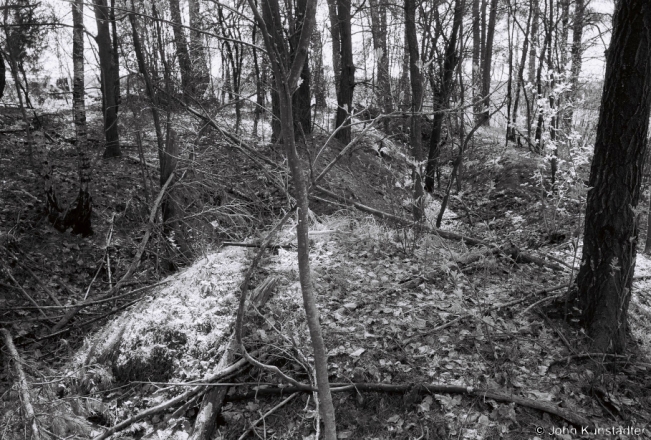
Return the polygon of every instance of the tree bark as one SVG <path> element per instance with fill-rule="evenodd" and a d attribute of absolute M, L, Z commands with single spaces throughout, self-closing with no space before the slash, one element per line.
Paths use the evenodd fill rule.
<path fill-rule="evenodd" d="M 377 84 L 375 93 L 377 102 L 383 113 L 388 114 L 393 112 L 393 104 L 390 81 L 389 68 L 389 60 L 387 48 L 387 8 L 384 0 L 370 0 L 371 29 L 372 31 L 373 45 L 375 53 L 376 65 Z M 385 127 L 387 127 L 388 119 L 385 119 Z"/>
<path fill-rule="evenodd" d="M 4 59 L 1 52 L 0 53 L 0 99 L 4 96 L 4 92 L 6 84 L 6 69 Z"/>
<path fill-rule="evenodd" d="M 480 87 L 481 81 L 481 31 L 480 8 L 480 0 L 472 0 L 472 19 L 473 17 L 472 26 L 473 43 L 472 62 L 472 78 L 473 102 L 476 103 L 473 109 L 475 116 L 474 120 L 477 121 L 482 110 L 481 101 L 481 91 Z"/>
<path fill-rule="evenodd" d="M 411 109 L 410 140 L 413 156 L 416 163 L 412 171 L 412 176 L 414 184 L 414 190 L 412 212 L 415 223 L 423 220 L 424 214 L 423 197 L 424 193 L 421 179 L 422 173 L 420 164 L 423 158 L 422 143 L 421 113 L 423 93 L 422 74 L 419 66 L 420 62 L 418 43 L 416 32 L 416 7 L 415 0 L 405 0 L 404 4 L 405 14 L 405 34 L 407 41 L 407 45 L 409 52 L 409 59 L 410 79 L 412 95 Z"/>
<path fill-rule="evenodd" d="M 178 59 L 181 78 L 181 83 L 184 96 L 194 96 L 195 92 L 193 85 L 193 74 L 192 65 L 188 48 L 187 39 L 183 27 L 181 26 L 182 22 L 180 10 L 179 0 L 169 0 L 170 12 L 176 50 L 176 54 Z"/>
<path fill-rule="evenodd" d="M 590 175 L 586 212 L 582 263 L 577 279 L 578 291 L 577 300 L 583 322 L 592 340 L 591 352 L 623 352 L 626 346 L 627 316 L 636 257 L 637 229 L 635 209 L 639 200 L 651 104 L 651 4 L 646 0 L 620 0 L 614 14 L 612 37 L 607 56 L 606 71 L 594 152 Z"/>
<path fill-rule="evenodd" d="M 308 54 L 301 70 L 299 87 L 292 96 L 292 106 L 294 113 L 295 135 L 299 140 L 303 135 L 311 134 L 312 130 L 311 111 L 311 79 Z M 295 13 L 293 19 L 295 25 L 295 29 L 290 29 L 290 42 L 292 53 L 292 59 L 295 55 L 295 51 L 299 42 L 301 32 L 307 4 L 306 0 L 298 0 L 296 3 Z"/>
<path fill-rule="evenodd" d="M 644 253 L 648 255 L 651 254 L 651 192 L 649 195 L 649 205 L 647 211 L 647 219 L 646 238 L 645 242 Z"/>
<path fill-rule="evenodd" d="M 491 0 L 491 4 L 487 29 L 486 34 L 486 42 L 485 51 L 483 55 L 482 82 L 483 112 L 481 116 L 481 120 L 484 125 L 489 126 L 490 124 L 490 96 L 491 70 L 493 50 L 493 44 L 495 31 L 498 1 Z"/>
<path fill-rule="evenodd" d="M 109 17 L 111 24 L 112 37 L 111 38 L 113 49 L 112 55 L 114 68 L 113 73 L 114 90 L 116 106 L 116 113 L 119 113 L 119 106 L 121 102 L 120 77 L 119 66 L 119 43 L 117 31 L 117 22 L 115 18 L 115 0 L 111 0 L 110 4 Z"/>
<path fill-rule="evenodd" d="M 337 103 L 338 103 L 335 126 L 337 128 L 343 125 L 343 128 L 337 132 L 335 136 L 342 144 L 347 145 L 351 139 L 351 128 L 350 121 L 345 121 L 352 113 L 353 92 L 355 85 L 355 68 L 353 58 L 352 40 L 351 19 L 351 0 L 337 0 L 337 9 L 339 24 L 341 51 L 341 72 Z"/>
<path fill-rule="evenodd" d="M 132 34 L 134 49 L 139 70 L 143 77 L 145 84 L 145 89 L 151 105 L 150 106 L 156 134 L 159 165 L 162 170 L 162 165 L 164 161 L 164 139 L 158 107 L 158 101 L 146 63 L 138 29 L 137 20 L 135 13 L 131 13 L 129 17 L 132 29 Z M 134 0 L 131 0 L 132 11 L 135 12 L 135 7 Z"/>
<path fill-rule="evenodd" d="M 529 74 L 528 76 L 529 82 L 533 83 L 536 78 L 536 59 L 537 53 L 536 49 L 538 42 L 539 21 L 540 11 L 539 0 L 532 0 L 531 5 L 533 17 L 532 18 L 530 43 L 531 43 L 529 54 Z"/>
<path fill-rule="evenodd" d="M 114 63 L 113 48 L 111 40 L 109 25 L 109 11 L 105 0 L 94 0 L 94 9 L 97 25 L 97 33 L 96 40 L 98 48 L 102 81 L 103 104 L 104 116 L 104 126 L 106 145 L 104 153 L 104 158 L 116 157 L 120 156 L 121 152 L 119 140 L 116 93 L 115 90 L 115 71 L 116 67 Z"/>
<path fill-rule="evenodd" d="M 330 21 L 330 31 L 332 43 L 332 48 L 333 52 L 332 57 L 332 61 L 334 80 L 336 92 L 336 95 L 339 96 L 339 90 L 341 79 L 341 44 L 339 20 L 337 10 L 337 0 L 327 0 L 328 9 Z"/>
<path fill-rule="evenodd" d="M 538 0 L 531 0 L 525 33 L 520 62 L 517 75 L 518 75 L 517 79 L 511 123 L 512 130 L 511 131 L 511 139 L 519 139 L 516 130 L 517 119 L 519 110 L 520 94 L 521 90 L 524 86 L 524 71 L 528 52 L 531 29 L 531 24 L 533 13 L 533 7 L 532 3 Z"/>
<path fill-rule="evenodd" d="M 334 408 L 328 378 L 326 350 L 322 335 L 311 276 L 308 239 L 309 217 L 308 193 L 306 181 L 297 152 L 294 137 L 294 128 L 291 95 L 297 84 L 299 76 L 305 60 L 310 37 L 314 27 L 316 8 L 316 0 L 307 0 L 306 13 L 300 40 L 291 63 L 283 32 L 279 6 L 277 0 L 269 0 L 261 4 L 267 21 L 258 14 L 253 0 L 249 0 L 249 5 L 255 13 L 257 22 L 261 29 L 267 51 L 270 55 L 280 107 L 282 136 L 294 187 L 297 206 L 297 246 L 299 277 L 308 327 L 313 348 L 320 409 L 325 428 L 324 436 L 326 440 L 337 440 Z"/>
<path fill-rule="evenodd" d="M 73 48 L 72 52 L 73 64 L 73 113 L 75 128 L 76 140 L 75 144 L 78 156 L 78 167 L 80 187 L 74 208 L 67 213 L 65 221 L 67 227 L 72 225 L 72 232 L 81 234 L 85 236 L 92 234 L 91 220 L 92 210 L 92 201 L 90 193 L 90 185 L 91 179 L 87 132 L 85 104 L 84 49 L 83 0 L 75 0 L 72 6 L 73 28 Z"/>
<path fill-rule="evenodd" d="M 578 95 L 579 81 L 579 76 L 581 71 L 583 50 L 582 41 L 584 22 L 584 15 L 585 7 L 584 0 L 575 0 L 574 20 L 572 28 L 573 32 L 571 51 L 571 66 L 570 77 L 571 89 L 570 98 L 575 102 L 572 102 L 566 114 L 567 128 L 571 128 L 573 120 L 573 109 Z"/>
<path fill-rule="evenodd" d="M 448 106 L 449 99 L 453 84 L 453 77 L 455 68 L 459 60 L 456 50 L 458 35 L 463 19 L 464 0 L 457 0 L 455 7 L 452 30 L 446 46 L 445 56 L 441 81 L 439 89 L 434 92 L 434 117 L 427 162 L 425 182 L 425 189 L 428 193 L 433 191 L 440 152 L 440 145 L 443 121 L 445 116 L 443 112 Z"/>
<path fill-rule="evenodd" d="M 189 55 L 192 71 L 192 81 L 195 94 L 198 97 L 203 96 L 209 84 L 210 79 L 205 50 L 204 51 L 203 35 L 198 31 L 203 29 L 200 11 L 200 0 L 188 0 L 189 12 L 190 36 Z"/>

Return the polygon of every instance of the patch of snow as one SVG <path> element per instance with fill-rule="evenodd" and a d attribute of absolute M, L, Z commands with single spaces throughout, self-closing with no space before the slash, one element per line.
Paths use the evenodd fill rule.
<path fill-rule="evenodd" d="M 173 359 L 173 379 L 185 380 L 199 378 L 211 372 L 219 355 L 225 348 L 225 343 L 230 336 L 238 304 L 239 288 L 247 262 L 246 248 L 228 247 L 217 253 L 208 255 L 181 273 L 172 276 L 169 284 L 120 316 L 117 320 L 110 323 L 95 337 L 110 341 L 116 332 L 125 330 L 119 343 L 119 353 L 114 365 L 120 369 L 136 358 L 148 362 L 161 348 L 169 351 Z M 86 358 L 87 353 L 80 358 Z"/>

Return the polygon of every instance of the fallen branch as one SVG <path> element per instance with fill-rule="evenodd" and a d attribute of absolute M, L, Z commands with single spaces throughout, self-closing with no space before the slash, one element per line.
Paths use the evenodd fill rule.
<path fill-rule="evenodd" d="M 132 424 L 141 420 L 159 413 L 177 404 L 185 401 L 193 397 L 197 394 L 205 390 L 205 386 L 196 386 L 190 390 L 156 406 L 143 411 L 136 415 L 108 429 L 100 435 L 95 437 L 93 440 L 102 440 L 107 438 L 115 433 L 123 430 Z M 213 382 L 231 375 L 235 373 L 247 363 L 245 359 L 240 360 L 206 379 L 207 382 Z"/>
<path fill-rule="evenodd" d="M 258 248 L 262 245 L 259 243 L 233 242 L 227 241 L 222 243 L 223 246 L 243 247 Z M 270 245 L 266 247 L 277 252 L 278 249 L 282 249 L 291 250 L 296 248 L 291 245 Z"/>
<path fill-rule="evenodd" d="M 352 391 L 359 392 L 363 391 L 370 392 L 398 393 L 413 392 L 420 394 L 432 393 L 441 394 L 457 394 L 474 396 L 504 402 L 513 403 L 555 415 L 571 423 L 577 427 L 595 427 L 590 419 L 582 415 L 569 411 L 551 403 L 543 402 L 494 391 L 456 385 L 434 384 L 424 384 L 420 385 L 408 384 L 357 383 L 347 384 L 332 383 L 332 393 Z M 258 397 L 284 395 L 302 392 L 313 392 L 313 388 L 307 385 L 278 388 L 265 388 L 238 395 L 229 396 L 227 401 L 245 400 Z"/>
<path fill-rule="evenodd" d="M 40 435 L 34 410 L 31 404 L 31 400 L 27 381 L 21 365 L 22 361 L 16 348 L 13 342 L 12 336 L 8 330 L 2 328 L 0 331 L 3 335 L 5 340 L 5 344 L 13 361 L 18 381 L 17 382 L 24 414 L 32 433 L 32 439 L 36 440 L 40 439 Z"/>
<path fill-rule="evenodd" d="M 475 246 L 485 246 L 496 250 L 510 257 L 517 262 L 530 263 L 534 263 L 541 266 L 549 267 L 555 270 L 562 270 L 562 266 L 547 262 L 540 258 L 522 252 L 513 245 L 506 249 L 502 249 L 492 244 L 482 240 L 420 224 L 418 226 L 423 230 L 446 239 L 463 242 Z M 314 186 L 317 191 L 334 199 L 341 203 L 352 205 L 360 211 L 369 213 L 386 220 L 390 220 L 403 225 L 414 225 L 414 222 L 405 218 L 381 211 L 351 200 L 339 195 L 320 186 Z"/>

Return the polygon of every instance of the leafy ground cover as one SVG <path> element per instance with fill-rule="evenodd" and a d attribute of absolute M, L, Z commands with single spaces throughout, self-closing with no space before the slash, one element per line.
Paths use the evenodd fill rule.
<path fill-rule="evenodd" d="M 457 392 L 429 391 L 421 386 L 433 383 L 492 391 L 511 398 L 555 405 L 567 414 L 588 417 L 597 427 L 632 426 L 649 431 L 649 336 L 651 261 L 639 254 L 631 310 L 633 340 L 627 357 L 605 359 L 576 355 L 584 351 L 584 335 L 571 319 L 565 320 L 565 304 L 559 299 L 576 274 L 580 253 L 581 174 L 569 176 L 556 194 L 547 191 L 543 160 L 511 145 L 500 147 L 502 134 L 496 129 L 480 130 L 464 164 L 462 190 L 455 193 L 442 228 L 501 246 L 508 244 L 533 253 L 558 268 L 518 262 L 503 253 L 442 238 L 425 230 L 383 221 L 323 197 L 314 200 L 311 230 L 312 267 L 334 387 L 357 386 L 334 393 L 340 438 L 411 438 L 526 439 L 545 438 L 555 428 L 559 438 L 579 438 L 566 419 L 505 399 Z M 169 267 L 163 264 L 174 244 L 157 229 L 126 295 L 83 309 L 59 335 L 52 330 L 74 303 L 100 298 L 124 273 L 136 254 L 157 186 L 153 167 L 140 166 L 136 147 L 126 146 L 123 159 L 103 161 L 99 145 L 94 151 L 94 236 L 83 238 L 52 230 L 39 210 L 39 189 L 19 132 L 3 134 L 1 163 L 3 207 L 0 211 L 2 247 L 2 325 L 11 330 L 24 361 L 38 411 L 48 429 L 60 437 L 90 438 L 116 423 L 181 394 L 214 371 L 235 312 L 236 285 L 254 250 L 222 245 L 225 240 L 255 242 L 288 205 L 282 190 L 272 183 L 285 177 L 279 170 L 250 165 L 216 131 L 198 135 L 192 121 L 177 120 L 183 157 L 195 156 L 182 165 L 194 175 L 185 188 L 196 202 L 186 215 L 201 219 L 196 247 L 198 261 L 169 279 Z M 312 378 L 310 349 L 298 282 L 292 223 L 284 227 L 255 274 L 253 288 L 273 276 L 277 281 L 267 305 L 247 313 L 245 344 L 265 362 L 306 384 Z M 318 413 L 312 393 L 289 394 L 273 373 L 252 367 L 224 381 L 230 387 L 214 438 L 236 439 L 267 412 L 248 438 L 316 439 Z M 389 145 L 389 154 L 378 154 L 378 131 L 369 131 L 328 177 L 323 185 L 351 200 L 402 217 L 408 217 L 409 178 L 401 144 Z M 117 435 L 126 438 L 189 438 L 201 401 L 196 397 L 137 421 Z M 69 121 L 60 115 L 42 130 L 61 139 L 48 144 L 63 200 L 74 195 L 74 147 L 64 140 Z M 20 434 L 21 423 L 8 371 L 2 369 L 2 435 L 12 439 Z M 119 370 L 127 355 L 146 354 L 159 353 L 134 368 Z M 302 151 L 304 157 L 316 157 L 326 138 L 318 134 Z M 255 145 L 269 159 L 282 163 L 279 146 Z M 439 194 L 427 200 L 428 219 L 436 218 Z M 325 150 L 315 173 L 337 154 L 337 148 Z M 151 141 L 146 139 L 145 160 L 156 163 Z M 171 284 L 142 291 L 138 288 L 171 279 Z M 362 384 L 383 385 L 384 389 L 362 390 Z M 38 309 L 24 297 L 26 293 L 39 305 Z"/>

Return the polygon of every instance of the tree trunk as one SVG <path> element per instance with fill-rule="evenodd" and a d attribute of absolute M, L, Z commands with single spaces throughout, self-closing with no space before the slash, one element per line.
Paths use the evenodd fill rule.
<path fill-rule="evenodd" d="M 194 96 L 195 92 L 193 85 L 192 65 L 188 48 L 187 39 L 183 27 L 181 26 L 182 22 L 179 3 L 179 0 L 169 0 L 170 12 L 175 44 L 176 52 L 179 64 L 181 79 L 181 83 L 184 96 Z"/>
<path fill-rule="evenodd" d="M 415 0 L 405 0 L 404 4 L 405 14 L 405 34 L 407 41 L 407 45 L 409 52 L 409 61 L 410 77 L 412 96 L 411 109 L 410 140 L 413 156 L 416 163 L 412 171 L 412 176 L 414 183 L 414 191 L 412 212 L 415 223 L 423 220 L 424 214 L 423 198 L 424 194 L 421 178 L 422 172 L 420 164 L 423 158 L 422 141 L 421 113 L 423 93 L 422 74 L 420 70 L 420 60 L 417 36 L 416 31 L 416 7 Z"/>
<path fill-rule="evenodd" d="M 200 11 L 200 0 L 188 0 L 189 12 L 190 33 L 189 56 L 193 75 L 192 80 L 195 93 L 197 97 L 203 96 L 209 84 L 210 79 L 206 56 L 204 48 L 203 37 L 199 30 L 203 30 Z"/>
<path fill-rule="evenodd" d="M 337 0 L 337 8 L 339 23 L 341 51 L 341 69 L 340 84 L 339 88 L 335 127 L 344 126 L 335 136 L 342 144 L 347 145 L 351 139 L 351 129 L 350 120 L 346 121 L 352 112 L 353 91 L 355 86 L 355 68 L 353 60 L 352 35 L 351 26 L 351 0 Z"/>
<path fill-rule="evenodd" d="M 489 126 L 490 124 L 490 96 L 491 70 L 493 50 L 493 44 L 495 31 L 498 1 L 491 0 L 491 4 L 488 24 L 486 34 L 486 42 L 485 51 L 483 55 L 482 82 L 483 112 L 481 116 L 481 120 L 484 125 Z"/>
<path fill-rule="evenodd" d="M 80 189 L 73 209 L 66 214 L 65 226 L 72 225 L 72 232 L 81 234 L 85 236 L 92 234 L 91 220 L 92 208 L 92 201 L 89 188 L 91 180 L 87 133 L 85 104 L 84 49 L 83 0 L 76 0 L 72 5 L 73 29 L 73 48 L 72 52 L 73 64 L 73 113 L 76 137 L 76 148 L 78 156 L 78 165 Z"/>
<path fill-rule="evenodd" d="M 645 254 L 650 255 L 651 253 L 651 192 L 649 195 L 649 205 L 647 211 L 647 220 L 646 237 L 644 251 Z"/>
<path fill-rule="evenodd" d="M 129 17 L 132 29 L 132 34 L 134 49 L 139 70 L 143 77 L 145 84 L 145 89 L 150 102 L 150 106 L 156 134 L 159 164 L 161 168 L 164 160 L 164 139 L 158 108 L 158 101 L 146 63 L 138 29 L 136 15 L 132 13 Z M 132 11 L 135 11 L 135 7 L 134 0 L 131 0 Z"/>
<path fill-rule="evenodd" d="M 4 92 L 6 84 L 6 71 L 4 59 L 1 52 L 0 53 L 0 99 L 4 96 Z"/>
<path fill-rule="evenodd" d="M 309 64 L 309 55 L 307 55 L 300 76 L 300 84 L 298 88 L 292 96 L 292 106 L 294 113 L 295 135 L 298 139 L 305 135 L 311 134 L 312 130 L 311 111 L 311 78 Z M 293 21 L 295 24 L 295 29 L 290 29 L 291 35 L 290 42 L 292 53 L 292 57 L 295 56 L 294 52 L 299 42 L 302 26 L 305 14 L 305 9 L 307 4 L 306 0 L 298 0 L 296 3 L 295 14 Z"/>
<path fill-rule="evenodd" d="M 98 48 L 102 81 L 103 102 L 104 116 L 104 126 L 106 145 L 104 153 L 105 158 L 121 156 L 121 152 L 119 140 L 116 93 L 114 89 L 115 85 L 115 70 L 114 59 L 109 27 L 109 19 L 108 8 L 105 0 L 94 0 L 94 9 L 97 25 L 97 35 L 96 40 Z"/>
<path fill-rule="evenodd" d="M 480 0 L 472 0 L 472 19 L 473 17 L 472 26 L 473 43 L 472 62 L 472 78 L 473 102 L 476 103 L 473 109 L 475 116 L 474 120 L 477 121 L 482 109 L 480 101 L 481 101 L 480 78 L 481 80 L 481 31 L 480 8 Z"/>
<path fill-rule="evenodd" d="M 337 4 L 338 0 L 327 0 L 330 23 L 330 31 L 332 42 L 332 48 L 333 52 L 332 57 L 332 62 L 335 88 L 337 98 L 339 95 L 339 90 L 341 79 L 341 44 L 339 20 L 337 10 Z"/>
<path fill-rule="evenodd" d="M 425 182 L 425 191 L 432 192 L 434 188 L 434 184 L 440 152 L 440 145 L 443 121 L 445 116 L 443 112 L 448 106 L 450 94 L 453 86 L 453 77 L 456 66 L 459 60 L 456 51 L 457 40 L 463 19 L 464 0 L 457 0 L 455 7 L 452 30 L 446 46 L 441 83 L 438 90 L 434 92 L 434 117 L 427 162 Z"/>
<path fill-rule="evenodd" d="M 651 4 L 646 0 L 620 0 L 614 14 L 612 37 L 607 56 L 606 71 L 594 152 L 590 175 L 585 219 L 584 244 L 581 268 L 577 276 L 578 304 L 584 324 L 592 341 L 591 352 L 623 352 L 626 346 L 627 316 L 636 257 L 637 234 L 636 209 L 639 199 L 646 146 L 651 102 Z"/>
<path fill-rule="evenodd" d="M 388 114 L 393 112 L 393 104 L 390 81 L 389 68 L 389 60 L 387 46 L 387 12 L 386 3 L 382 0 L 370 0 L 371 24 L 372 35 L 376 61 L 376 66 L 377 84 L 375 93 L 377 102 L 383 113 Z M 385 127 L 387 127 L 388 119 L 385 119 Z"/>
<path fill-rule="evenodd" d="M 116 113 L 119 113 L 119 105 L 121 102 L 120 77 L 119 66 L 119 42 L 117 32 L 117 23 L 115 17 L 115 0 L 111 0 L 109 15 L 111 25 L 113 52 L 112 54 L 114 67 L 113 72 L 114 90 L 116 106 Z"/>
<path fill-rule="evenodd" d="M 308 233 L 309 223 L 308 215 L 309 211 L 307 184 L 297 152 L 294 137 L 294 129 L 291 93 L 296 87 L 307 53 L 309 41 L 315 22 L 316 0 L 308 0 L 301 38 L 290 66 L 288 49 L 285 44 L 279 6 L 277 0 L 262 2 L 265 20 L 258 13 L 253 0 L 249 0 L 249 4 L 256 13 L 256 18 L 264 36 L 266 49 L 270 55 L 280 107 L 282 135 L 294 187 L 294 194 L 297 205 L 297 253 L 300 282 L 307 323 L 312 343 L 320 408 L 324 424 L 324 439 L 329 440 L 337 439 L 334 408 L 328 378 L 326 350 L 322 335 L 311 276 Z"/>
<path fill-rule="evenodd" d="M 512 120 L 511 124 L 512 130 L 512 138 L 520 140 L 516 132 L 516 127 L 519 108 L 520 96 L 521 89 L 524 87 L 524 72 L 528 51 L 530 36 L 532 16 L 533 16 L 533 7 L 530 3 L 528 18 L 525 32 L 523 45 L 520 62 L 518 69 L 516 86 L 512 116 Z M 531 0 L 531 3 L 538 1 L 536 0 Z"/>
<path fill-rule="evenodd" d="M 540 11 L 539 0 L 532 0 L 531 5 L 533 17 L 532 15 L 531 33 L 530 42 L 531 43 L 529 55 L 529 74 L 528 78 L 529 82 L 533 83 L 536 78 L 536 58 L 537 54 L 536 49 L 538 42 L 539 20 Z"/>
<path fill-rule="evenodd" d="M 409 55 L 409 51 L 406 34 L 405 33 L 403 54 L 402 58 L 401 75 L 398 86 L 398 100 L 397 104 L 399 109 L 404 112 L 408 111 L 412 103 L 410 86 L 409 65 L 410 58 Z"/>
<path fill-rule="evenodd" d="M 582 41 L 584 22 L 584 0 L 575 0 L 575 6 L 573 28 L 573 39 L 571 49 L 571 66 L 570 79 L 571 89 L 570 98 L 572 102 L 566 114 L 567 128 L 571 128 L 573 119 L 573 107 L 577 99 L 579 83 L 579 77 L 582 65 L 582 56 L 583 50 Z"/>

